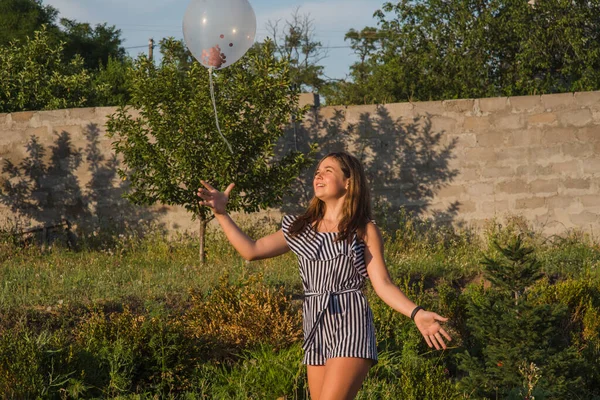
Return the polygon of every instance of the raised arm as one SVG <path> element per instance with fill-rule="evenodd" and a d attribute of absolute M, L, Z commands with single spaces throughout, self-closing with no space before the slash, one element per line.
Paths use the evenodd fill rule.
<path fill-rule="evenodd" d="M 217 190 L 205 181 L 201 181 L 204 187 L 198 189 L 198 196 L 202 198 L 201 205 L 210 207 L 228 239 L 233 246 L 243 258 L 249 261 L 257 260 L 274 257 L 283 254 L 289 250 L 287 243 L 281 230 L 254 241 L 240 229 L 226 212 L 226 207 L 231 191 L 235 185 L 232 182 L 223 193 Z"/>
<path fill-rule="evenodd" d="M 393 282 L 386 267 L 383 254 L 383 242 L 381 234 L 379 230 L 373 223 L 368 223 L 365 239 L 365 259 L 368 274 L 374 289 L 378 296 L 387 304 L 395 310 L 409 317 L 416 306 Z M 418 311 L 414 317 L 415 323 L 429 346 L 437 349 L 446 348 L 442 335 L 450 342 L 451 338 L 441 326 L 439 322 L 447 321 L 447 318 L 442 317 L 435 313 L 423 309 Z"/>

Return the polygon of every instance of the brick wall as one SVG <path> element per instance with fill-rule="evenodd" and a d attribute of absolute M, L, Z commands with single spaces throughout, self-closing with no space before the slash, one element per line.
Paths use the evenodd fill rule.
<path fill-rule="evenodd" d="M 319 142 L 322 154 L 334 150 L 347 150 L 362 158 L 371 184 L 379 215 L 390 215 L 402 208 L 443 221 L 479 226 L 487 219 L 509 213 L 522 215 L 547 234 L 561 233 L 568 229 L 579 228 L 589 232 L 598 232 L 600 226 L 600 91 L 570 94 L 391 104 L 383 106 L 324 107 L 312 109 L 302 123 L 290 128 L 279 148 L 307 149 L 310 142 Z M 0 159 L 12 161 L 16 166 L 25 159 L 32 160 L 32 151 L 45 149 L 44 162 L 43 181 L 29 191 L 30 199 L 16 199 L 17 195 L 0 197 L 0 217 L 10 218 L 18 207 L 30 208 L 21 214 L 43 223 L 63 217 L 84 221 L 92 227 L 100 221 L 109 220 L 134 222 L 151 219 L 164 224 L 170 229 L 195 229 L 188 216 L 182 209 L 175 207 L 155 207 L 148 209 L 133 208 L 119 198 L 125 189 L 115 174 L 119 161 L 112 156 L 104 125 L 113 108 L 97 108 L 0 114 Z M 285 206 L 267 213 L 276 216 L 282 212 L 296 212 L 311 195 L 309 170 L 296 185 L 297 197 L 288 201 Z M 39 144 L 28 150 L 26 146 L 32 134 L 39 138 Z M 16 182 L 20 179 L 5 172 L 2 179 Z"/>

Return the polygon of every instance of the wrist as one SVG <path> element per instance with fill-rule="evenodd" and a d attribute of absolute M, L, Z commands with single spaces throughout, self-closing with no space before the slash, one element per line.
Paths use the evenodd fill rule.
<path fill-rule="evenodd" d="M 420 310 L 424 310 L 425 309 L 421 306 L 416 306 L 411 313 L 410 317 L 413 321 L 415 317 Z"/>

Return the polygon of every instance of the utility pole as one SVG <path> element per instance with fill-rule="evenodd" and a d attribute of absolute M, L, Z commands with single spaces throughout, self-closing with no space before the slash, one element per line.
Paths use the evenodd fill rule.
<path fill-rule="evenodd" d="M 154 40 L 155 39 L 151 38 L 149 40 L 149 53 L 148 51 L 149 56 L 149 60 L 152 61 L 153 61 L 153 54 L 154 44 Z"/>

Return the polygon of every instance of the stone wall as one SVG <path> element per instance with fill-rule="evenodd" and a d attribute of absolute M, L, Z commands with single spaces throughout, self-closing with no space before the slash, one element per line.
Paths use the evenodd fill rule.
<path fill-rule="evenodd" d="M 600 226 L 600 91 L 570 94 L 391 104 L 382 106 L 323 107 L 311 110 L 302 123 L 291 127 L 279 145 L 279 151 L 294 148 L 305 151 L 311 142 L 319 142 L 322 154 L 334 150 L 347 150 L 361 158 L 370 181 L 379 219 L 393 214 L 402 208 L 426 216 L 460 225 L 480 226 L 488 219 L 508 213 L 522 215 L 547 234 L 560 233 L 575 228 L 598 233 Z M 12 188 L 0 196 L 0 220 L 15 218 L 17 211 L 22 218 L 31 219 L 34 225 L 66 218 L 92 228 L 100 222 L 111 221 L 131 224 L 152 220 L 162 224 L 169 229 L 194 230 L 195 226 L 186 212 L 180 208 L 159 206 L 146 209 L 131 206 L 120 198 L 125 189 L 116 172 L 120 161 L 111 153 L 110 140 L 105 135 L 105 123 L 113 108 L 93 108 L 6 114 L 0 114 L 0 159 L 4 169 L 0 184 L 10 183 Z M 295 188 L 296 195 L 281 208 L 267 212 L 276 218 L 280 213 L 297 212 L 311 196 L 310 170 L 300 179 Z"/>

